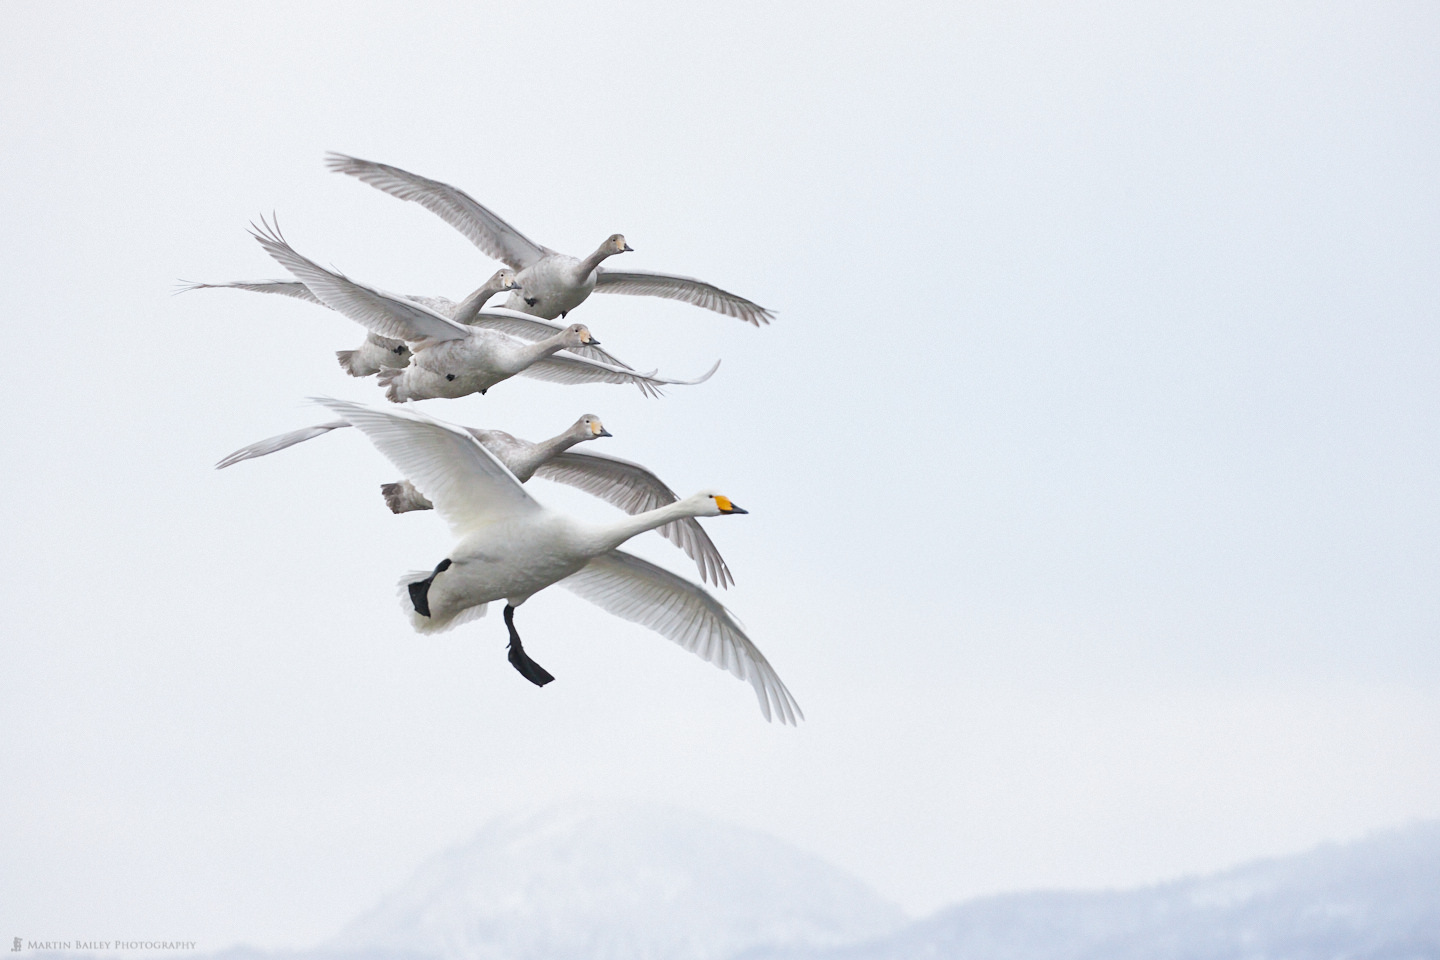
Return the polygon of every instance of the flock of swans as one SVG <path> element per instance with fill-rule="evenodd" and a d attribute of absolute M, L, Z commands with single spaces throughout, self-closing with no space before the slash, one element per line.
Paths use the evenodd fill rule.
<path fill-rule="evenodd" d="M 252 226 L 252 236 L 293 278 L 187 285 L 182 289 L 231 288 L 295 297 L 329 308 L 366 328 L 366 338 L 356 349 L 336 351 L 340 365 L 350 376 L 376 378 L 392 408 L 319 398 L 336 419 L 249 444 L 219 461 L 217 469 L 265 456 L 347 427 L 359 430 L 404 477 L 380 487 L 392 513 L 434 509 L 456 536 L 454 545 L 433 569 L 411 572 L 400 580 L 399 600 L 415 631 L 437 633 L 484 615 L 490 603 L 503 600 L 509 661 L 522 676 L 541 687 L 555 678 L 527 654 L 514 623 L 516 607 L 556 583 L 615 615 L 650 628 L 753 686 L 765 719 L 795 724 L 803 717 L 797 702 L 734 617 L 702 586 L 620 549 L 627 540 L 654 529 L 693 560 L 703 581 L 725 589 L 734 582 L 730 570 L 698 519 L 747 513 L 720 492 L 704 491 L 682 499 L 651 471 L 632 461 L 571 448 L 610 435 L 598 417 L 587 414 L 547 441 L 529 442 L 499 430 L 457 426 L 424 412 L 413 401 L 482 394 L 517 374 L 567 384 L 600 382 L 630 384 L 655 397 L 663 386 L 701 384 L 720 366 L 690 381 L 637 370 L 601 349 L 586 324 L 560 324 L 594 292 L 655 296 L 679 300 L 760 326 L 773 318 L 769 310 L 703 281 L 677 275 L 608 269 L 603 261 L 632 249 L 621 234 L 612 235 L 585 259 L 566 256 L 534 243 L 460 189 L 391 166 L 331 153 L 326 166 L 437 214 L 485 253 L 506 265 L 462 301 L 387 293 L 320 266 L 291 247 L 273 221 Z M 586 523 L 541 505 L 522 485 L 535 476 L 575 487 L 619 507 L 628 516 L 609 524 Z M 501 293 L 509 293 L 503 308 L 486 306 Z"/>

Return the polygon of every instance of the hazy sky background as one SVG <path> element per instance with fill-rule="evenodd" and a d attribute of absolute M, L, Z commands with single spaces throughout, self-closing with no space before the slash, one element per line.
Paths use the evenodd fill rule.
<path fill-rule="evenodd" d="M 1440 13 L 1429 3 L 747 4 L 267 4 L 7 4 L 0 39 L 0 182 L 9 417 L 0 621 L 0 935 L 58 939 L 134 936 L 295 947 L 322 941 L 431 855 L 499 812 L 587 795 L 671 802 L 771 832 L 848 869 L 915 914 L 978 893 L 1033 887 L 1131 885 L 1440 815 L 1440 323 Z M 539 439 L 594 411 L 616 436 L 591 448 L 645 462 L 680 491 L 721 488 L 752 514 L 706 522 L 738 579 L 726 598 L 808 713 L 799 731 L 763 723 L 748 688 L 663 640 L 556 590 L 520 611 L 527 647 L 559 680 L 538 692 L 507 665 L 498 616 L 432 639 L 410 633 L 393 594 L 400 573 L 435 564 L 452 542 L 436 516 L 387 514 L 375 488 L 395 472 L 360 436 L 340 434 L 217 474 L 210 465 L 238 445 L 325 418 L 303 397 L 381 398 L 334 363 L 361 328 L 316 306 L 224 290 L 170 296 L 176 281 L 284 276 L 245 233 L 247 221 L 274 210 L 297 250 L 385 289 L 460 297 L 496 267 L 436 216 L 322 168 L 326 149 L 386 162 L 462 187 L 542 244 L 582 255 L 617 230 L 636 248 L 623 265 L 702 276 L 779 311 L 765 330 L 672 302 L 597 295 L 575 315 L 630 364 L 688 377 L 724 358 L 712 382 L 648 401 L 631 388 L 512 381 L 481 397 L 425 404 L 437 416 Z M 601 518 L 609 507 L 536 482 L 537 496 Z M 636 548 L 688 576 L 686 558 L 652 535 Z"/>

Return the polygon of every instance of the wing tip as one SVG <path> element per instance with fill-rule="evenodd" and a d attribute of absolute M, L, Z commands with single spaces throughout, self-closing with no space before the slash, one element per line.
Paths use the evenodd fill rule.
<path fill-rule="evenodd" d="M 324 156 L 324 163 L 327 169 L 333 172 L 349 173 L 352 165 L 365 163 L 358 158 L 336 151 L 327 151 Z"/>

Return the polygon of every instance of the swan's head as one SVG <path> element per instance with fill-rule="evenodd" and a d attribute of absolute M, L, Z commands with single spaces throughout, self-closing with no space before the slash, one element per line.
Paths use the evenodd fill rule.
<path fill-rule="evenodd" d="M 574 349 L 579 347 L 599 345 L 599 341 L 593 337 L 585 325 L 576 323 L 567 327 L 561 332 L 565 348 Z"/>
<path fill-rule="evenodd" d="M 727 497 L 715 491 L 703 491 L 687 498 L 696 511 L 695 516 L 714 516 L 736 514 L 746 514 L 748 511 L 736 505 Z"/>
<path fill-rule="evenodd" d="M 629 246 L 622 234 L 614 234 L 609 237 L 601 247 L 609 255 L 613 255 L 625 252 L 632 252 L 633 248 Z"/>
<path fill-rule="evenodd" d="M 583 441 L 612 436 L 603 426 L 599 418 L 593 415 L 588 414 L 581 417 L 572 427 L 570 433 L 579 441 Z"/>
<path fill-rule="evenodd" d="M 514 271 L 507 268 L 497 271 L 487 282 L 486 286 L 497 291 L 505 291 L 519 289 L 520 285 Z"/>

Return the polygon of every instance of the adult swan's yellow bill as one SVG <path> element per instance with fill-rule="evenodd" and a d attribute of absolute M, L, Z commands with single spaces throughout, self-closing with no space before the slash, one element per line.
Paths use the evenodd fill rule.
<path fill-rule="evenodd" d="M 410 574 L 401 581 L 401 600 L 417 632 L 436 633 L 484 614 L 488 602 L 505 599 L 504 615 L 510 638 L 510 663 L 539 686 L 554 678 L 526 655 L 513 622 L 514 609 L 538 591 L 557 583 L 615 615 L 651 628 L 753 686 L 764 717 L 795 725 L 803 716 L 793 696 L 729 612 L 700 586 L 616 548 L 638 534 L 682 518 L 745 513 L 719 493 L 705 492 L 604 525 L 583 523 L 540 505 L 528 494 L 514 475 L 467 431 L 412 410 L 383 410 L 345 401 L 323 399 L 318 401 L 367 435 L 377 448 L 430 500 L 459 540 L 434 570 Z"/>

